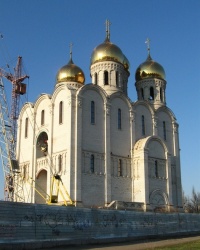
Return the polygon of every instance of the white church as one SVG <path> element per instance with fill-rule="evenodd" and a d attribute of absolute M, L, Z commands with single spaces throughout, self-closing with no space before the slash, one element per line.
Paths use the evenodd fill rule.
<path fill-rule="evenodd" d="M 84 73 L 73 61 L 71 50 L 69 62 L 58 71 L 54 90 L 52 94 L 41 94 L 35 103 L 27 103 L 22 107 L 18 121 L 17 157 L 23 178 L 23 191 L 27 202 L 36 203 L 46 203 L 45 198 L 50 197 L 51 202 L 63 203 L 63 193 L 53 190 L 52 177 L 61 180 L 75 206 L 92 207 L 105 207 L 117 201 L 133 204 L 143 204 L 144 212 L 161 206 L 168 211 L 182 208 L 182 196 L 179 141 L 178 125 L 175 115 L 166 105 L 166 83 L 165 72 L 162 66 L 151 58 L 149 44 L 148 48 L 147 59 L 139 65 L 135 72 L 135 85 L 137 93 L 137 101 L 131 101 L 127 92 L 128 79 L 130 75 L 129 61 L 120 48 L 110 41 L 109 23 L 107 21 L 105 41 L 94 49 L 91 56 L 90 69 L 91 83 L 86 84 Z"/>

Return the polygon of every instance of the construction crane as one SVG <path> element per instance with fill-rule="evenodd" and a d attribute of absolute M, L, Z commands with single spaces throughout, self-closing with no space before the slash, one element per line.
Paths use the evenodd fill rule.
<path fill-rule="evenodd" d="M 6 72 L 3 68 L 0 68 L 0 150 L 3 169 L 5 186 L 4 191 L 4 198 L 9 201 L 13 201 L 18 199 L 18 194 L 19 188 L 15 188 L 15 182 L 18 183 L 16 179 L 19 172 L 19 169 L 15 154 L 16 150 L 17 132 L 17 121 L 19 114 L 19 107 L 20 95 L 24 95 L 26 92 L 26 84 L 23 83 L 23 80 L 30 77 L 27 75 L 22 75 L 22 58 L 23 57 L 19 56 L 17 62 L 16 68 L 14 70 L 14 74 Z M 11 111 L 9 116 L 8 106 L 5 93 L 3 81 L 3 77 L 10 81 L 12 85 Z"/>

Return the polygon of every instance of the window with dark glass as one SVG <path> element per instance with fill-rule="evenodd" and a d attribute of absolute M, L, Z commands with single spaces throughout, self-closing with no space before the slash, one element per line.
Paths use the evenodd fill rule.
<path fill-rule="evenodd" d="M 118 109 L 118 129 L 120 129 L 120 131 L 122 127 L 121 126 L 121 120 L 122 122 L 121 117 L 121 109 Z"/>
<path fill-rule="evenodd" d="M 91 101 L 91 124 L 95 124 L 95 102 L 93 101 Z"/>
<path fill-rule="evenodd" d="M 145 118 L 143 114 L 142 117 L 142 135 L 145 135 Z"/>
<path fill-rule="evenodd" d="M 59 104 L 59 124 L 63 123 L 63 103 L 62 100 Z"/>
<path fill-rule="evenodd" d="M 26 118 L 25 121 L 25 138 L 29 137 L 28 136 L 28 118 Z"/>
<path fill-rule="evenodd" d="M 144 98 L 144 91 L 142 87 L 141 89 L 141 96 L 143 100 Z"/>
<path fill-rule="evenodd" d="M 44 125 L 45 117 L 44 118 L 45 114 L 45 111 L 43 109 L 41 112 L 41 125 Z"/>
<path fill-rule="evenodd" d="M 119 87 L 119 74 L 117 70 L 116 73 L 116 86 Z"/>
<path fill-rule="evenodd" d="M 118 161 L 118 176 L 122 176 L 122 160 L 120 158 Z"/>
<path fill-rule="evenodd" d="M 93 173 L 94 173 L 94 155 L 92 154 L 90 158 L 90 172 Z"/>
<path fill-rule="evenodd" d="M 162 88 L 160 88 L 160 100 L 163 101 L 163 97 Z"/>
<path fill-rule="evenodd" d="M 163 134 L 164 140 L 168 139 L 166 137 L 166 123 L 167 122 L 163 121 Z"/>
<path fill-rule="evenodd" d="M 97 84 L 97 73 L 95 73 L 94 78 L 94 83 Z"/>
<path fill-rule="evenodd" d="M 157 179 L 158 175 L 158 163 L 156 159 L 155 161 L 155 176 Z"/>
<path fill-rule="evenodd" d="M 150 100 L 154 100 L 154 88 L 152 87 L 150 87 Z"/>
<path fill-rule="evenodd" d="M 63 164 L 62 159 L 62 155 L 59 155 L 58 158 L 58 171 L 60 172 L 62 169 L 62 162 Z"/>
<path fill-rule="evenodd" d="M 104 71 L 104 85 L 108 85 L 109 84 L 108 81 L 108 71 Z"/>

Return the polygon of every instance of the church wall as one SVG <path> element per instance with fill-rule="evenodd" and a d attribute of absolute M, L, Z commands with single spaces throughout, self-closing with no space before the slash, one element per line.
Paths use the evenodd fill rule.
<path fill-rule="evenodd" d="M 35 148 L 34 131 L 34 109 L 30 106 L 32 105 L 28 103 L 23 107 L 23 111 L 20 116 L 18 122 L 18 126 L 17 147 L 17 154 L 16 154 L 23 179 L 24 183 L 24 194 L 26 202 L 32 202 L 32 197 L 33 189 L 32 187 L 27 181 L 29 178 L 33 173 L 33 163 L 32 159 L 33 149 L 33 144 Z M 26 119 L 28 119 L 28 123 L 26 126 Z"/>
<path fill-rule="evenodd" d="M 74 151 L 72 144 L 72 137 L 74 136 L 73 131 L 75 124 L 73 119 L 74 113 L 73 97 L 71 92 L 67 88 L 63 88 L 56 96 L 54 103 L 54 107 L 53 132 L 53 143 L 52 147 L 54 167 L 56 173 L 58 173 L 59 165 L 59 161 L 58 157 L 62 157 L 62 164 L 60 174 L 65 187 L 70 195 L 72 191 L 72 182 L 74 182 L 73 177 L 74 167 L 74 163 L 72 163 L 72 150 Z M 61 101 L 63 106 L 62 118 L 62 122 L 59 121 L 59 107 Z"/>
<path fill-rule="evenodd" d="M 168 148 L 170 154 L 174 155 L 173 144 L 173 135 L 172 122 L 171 117 L 165 112 L 161 111 L 157 113 L 158 121 L 158 136 L 160 136 L 166 144 Z M 166 132 L 166 140 L 164 137 L 164 133 L 163 122 L 165 122 Z"/>
<path fill-rule="evenodd" d="M 131 169 L 131 159 L 127 157 L 125 158 L 119 157 L 112 155 L 111 158 L 111 200 L 128 201 L 132 201 L 132 181 L 131 174 L 132 176 Z M 121 159 L 121 171 L 119 168 L 119 159 Z"/>
<path fill-rule="evenodd" d="M 145 204 L 145 195 L 148 190 L 149 187 L 146 187 L 145 180 L 145 167 L 144 158 L 144 154 L 142 151 L 134 158 L 133 165 L 133 201 L 136 202 L 144 202 Z"/>
<path fill-rule="evenodd" d="M 43 98 L 38 105 L 34 110 L 36 114 L 35 122 L 36 136 L 42 131 L 47 130 L 48 130 L 48 136 L 51 136 L 50 132 L 51 130 L 51 109 L 52 105 L 51 104 L 51 100 L 46 98 Z M 41 117 L 42 110 L 44 110 L 44 124 L 42 124 Z"/>
<path fill-rule="evenodd" d="M 110 126 L 110 132 L 111 152 L 114 156 L 115 155 L 127 157 L 130 156 L 131 144 L 130 120 L 130 115 L 129 108 L 126 102 L 120 98 L 115 98 L 111 100 L 111 105 Z M 119 127 L 118 114 L 118 110 L 120 109 L 121 111 L 121 127 Z"/>
<path fill-rule="evenodd" d="M 83 150 L 86 150 L 94 152 L 101 152 L 101 153 L 105 151 L 104 144 L 104 105 L 103 100 L 100 94 L 95 91 L 91 90 L 88 90 L 83 93 L 83 101 L 82 112 L 83 116 L 82 121 L 82 146 Z M 95 105 L 95 120 L 93 125 L 91 122 L 91 101 L 94 101 Z"/>
<path fill-rule="evenodd" d="M 105 194 L 104 196 L 105 190 L 105 178 L 104 174 L 90 173 L 82 173 L 82 204 L 85 206 L 95 206 L 93 207 L 100 206 L 104 206 L 105 204 Z"/>
<path fill-rule="evenodd" d="M 111 181 L 111 188 L 112 186 L 111 193 L 112 191 L 111 200 L 113 201 L 115 200 L 129 202 L 132 200 L 132 195 L 131 188 L 132 180 L 129 176 L 129 178 L 122 176 L 118 177 L 114 176 L 112 176 Z"/>
<path fill-rule="evenodd" d="M 104 156 L 105 152 L 104 137 L 105 134 L 104 129 L 104 105 L 103 100 L 99 93 L 93 90 L 88 90 L 83 93 L 82 98 L 83 102 L 82 107 L 82 160 L 82 176 L 81 180 L 82 186 L 81 192 L 82 199 L 82 203 L 90 206 L 97 205 L 101 206 L 105 204 L 105 184 L 104 180 L 105 166 Z M 94 125 L 91 121 L 91 102 L 94 101 L 95 105 L 95 114 Z M 95 156 L 94 157 L 94 173 L 91 173 L 91 155 Z"/>
<path fill-rule="evenodd" d="M 149 196 L 153 191 L 157 190 L 161 190 L 161 192 L 167 194 L 168 196 L 167 184 L 168 180 L 167 175 L 168 172 L 166 168 L 167 168 L 167 162 L 165 154 L 165 150 L 159 141 L 155 140 L 151 140 L 148 145 L 148 161 L 149 181 Z"/>
<path fill-rule="evenodd" d="M 135 141 L 139 140 L 140 139 L 148 136 L 153 135 L 153 127 L 152 116 L 150 110 L 145 106 L 141 104 L 138 105 L 134 107 L 135 111 Z M 142 120 L 142 116 L 144 116 L 144 130 L 143 132 Z"/>
<path fill-rule="evenodd" d="M 18 130 L 17 150 L 17 158 L 19 162 L 30 162 L 32 157 L 33 146 L 34 134 L 33 127 L 34 129 L 34 110 L 28 105 L 27 105 L 24 110 L 23 114 L 20 118 L 18 122 L 19 129 Z M 28 119 L 28 121 L 27 136 L 25 132 L 26 128 L 26 119 Z"/>

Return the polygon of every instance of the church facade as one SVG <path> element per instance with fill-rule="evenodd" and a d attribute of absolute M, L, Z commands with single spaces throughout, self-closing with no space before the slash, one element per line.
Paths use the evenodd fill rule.
<path fill-rule="evenodd" d="M 83 71 L 73 62 L 71 51 L 69 62 L 58 71 L 54 91 L 52 95 L 42 93 L 35 103 L 26 103 L 21 110 L 18 123 L 17 157 L 23 178 L 23 191 L 27 202 L 38 203 L 45 203 L 45 199 L 49 194 L 53 194 L 52 185 L 52 176 L 60 178 L 74 204 L 87 207 L 96 206 L 108 206 L 114 201 L 119 201 L 144 204 L 145 210 L 157 207 L 163 207 L 167 210 L 182 207 L 182 197 L 178 124 L 173 112 L 166 105 L 166 88 L 165 71 L 160 64 L 152 60 L 149 46 L 147 58 L 136 70 L 135 77 L 135 85 L 137 93 L 137 101 L 132 102 L 128 96 L 127 91 L 128 79 L 130 74 L 129 61 L 118 46 L 111 43 L 109 27 L 107 26 L 105 41 L 96 47 L 92 53 L 90 65 L 90 72 L 92 83 L 86 85 Z M 55 193 L 58 204 L 63 202 L 63 195 Z"/>

